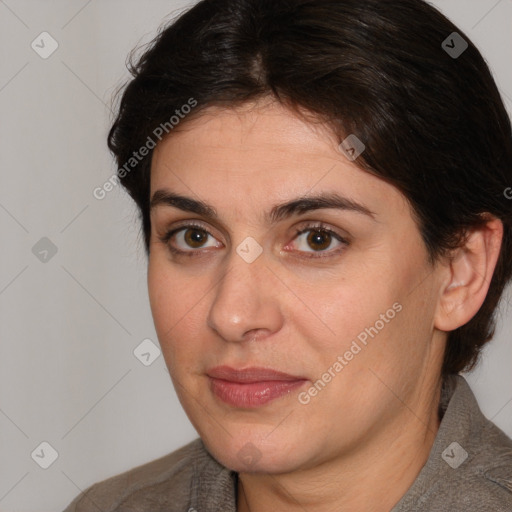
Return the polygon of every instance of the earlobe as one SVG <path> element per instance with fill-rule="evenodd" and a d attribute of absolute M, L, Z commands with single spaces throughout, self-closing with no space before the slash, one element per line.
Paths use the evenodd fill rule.
<path fill-rule="evenodd" d="M 440 289 L 439 301 L 434 320 L 434 326 L 438 329 L 444 331 L 452 331 L 465 324 L 478 312 L 485 299 L 499 255 L 503 233 L 503 223 L 498 219 L 491 217 L 486 223 L 471 229 L 463 246 L 456 250 L 450 259 L 444 264 L 445 274 L 444 282 Z"/>

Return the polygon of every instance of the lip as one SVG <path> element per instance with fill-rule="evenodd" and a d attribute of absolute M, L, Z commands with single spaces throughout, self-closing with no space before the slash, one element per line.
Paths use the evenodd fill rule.
<path fill-rule="evenodd" d="M 225 403 L 238 408 L 257 408 L 291 392 L 304 384 L 308 380 L 302 377 L 295 376 L 269 368 L 252 367 L 241 369 L 236 369 L 226 366 L 220 366 L 212 369 L 207 372 L 210 382 L 210 388 L 213 394 Z"/>
<path fill-rule="evenodd" d="M 219 366 L 209 370 L 207 373 L 210 377 L 227 381 L 241 383 L 249 383 L 267 381 L 290 381 L 305 380 L 303 377 L 295 376 L 269 368 L 259 367 L 250 367 L 242 369 L 237 369 L 227 366 Z"/>

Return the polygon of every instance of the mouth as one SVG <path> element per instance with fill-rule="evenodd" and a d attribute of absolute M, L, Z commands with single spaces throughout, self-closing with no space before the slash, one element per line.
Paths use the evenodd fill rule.
<path fill-rule="evenodd" d="M 220 366 L 212 369 L 207 372 L 212 393 L 223 402 L 233 407 L 249 409 L 260 407 L 303 386 L 307 379 L 268 368 L 251 367 L 243 369 L 236 369 L 226 366 Z"/>

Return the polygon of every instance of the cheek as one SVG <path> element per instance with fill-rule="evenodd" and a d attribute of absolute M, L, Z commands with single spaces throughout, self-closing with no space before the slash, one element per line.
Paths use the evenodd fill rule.
<path fill-rule="evenodd" d="M 387 373 L 389 368 L 397 368 L 407 364 L 408 358 L 421 359 L 421 354 L 416 354 L 415 337 L 424 338 L 427 334 L 430 310 L 424 306 L 426 299 L 420 287 L 414 290 L 428 269 L 421 264 L 414 263 L 414 258 L 406 258 L 394 253 L 387 247 L 380 247 L 366 253 L 364 260 L 359 258 L 359 264 L 348 266 L 342 280 L 334 277 L 308 298 L 308 305 L 322 321 L 314 320 L 324 329 L 308 328 L 303 316 L 295 314 L 295 320 L 301 323 L 304 334 L 316 333 L 304 339 L 314 340 L 318 366 L 327 371 L 337 360 L 338 356 L 343 357 L 343 373 L 353 375 L 362 372 L 366 374 L 369 368 L 381 369 Z M 408 253 L 407 247 L 403 247 L 403 253 Z"/>
<path fill-rule="evenodd" d="M 165 270 L 165 269 L 151 253 L 148 268 L 148 289 L 149 299 L 155 327 L 159 336 L 172 327 L 172 317 L 175 313 L 174 305 L 176 294 L 169 293 L 172 289 L 171 276 Z"/>
<path fill-rule="evenodd" d="M 208 330 L 207 321 L 210 305 L 215 293 L 215 283 L 219 281 L 217 276 L 204 273 L 198 276 L 196 271 L 190 272 L 169 262 L 166 255 L 155 252 L 150 258 L 148 268 L 148 291 L 155 328 L 166 364 L 174 382 L 188 382 L 187 386 L 193 387 L 195 375 L 203 370 L 207 362 L 211 363 L 219 349 L 217 343 L 212 344 L 213 334 Z"/>
<path fill-rule="evenodd" d="M 200 306 L 200 299 L 206 291 L 207 286 L 201 286 L 197 279 L 191 279 L 184 276 L 182 272 L 176 270 L 166 261 L 160 258 L 150 256 L 148 268 L 148 290 L 152 316 L 161 346 L 164 351 L 172 349 L 173 340 L 181 339 L 186 332 L 187 341 L 193 338 L 193 327 L 198 325 L 194 318 Z"/>
<path fill-rule="evenodd" d="M 325 285 L 322 293 L 315 296 L 312 308 L 320 312 L 319 316 L 323 319 L 325 325 L 329 327 L 329 338 L 332 342 L 345 345 L 355 338 L 366 329 L 377 323 L 382 329 L 380 315 L 391 309 L 398 298 L 397 280 L 389 279 L 389 268 L 372 268 L 368 267 L 354 275 L 348 275 L 342 281 L 333 279 Z M 395 311 L 391 310 L 388 316 L 393 318 Z"/>
<path fill-rule="evenodd" d="M 178 325 L 190 315 L 194 313 L 194 308 L 208 292 L 208 280 L 204 278 L 198 278 L 186 273 L 178 267 L 170 263 L 164 253 L 155 251 L 150 257 L 148 267 L 148 291 L 151 308 L 157 329 L 164 333 L 169 331 Z"/>

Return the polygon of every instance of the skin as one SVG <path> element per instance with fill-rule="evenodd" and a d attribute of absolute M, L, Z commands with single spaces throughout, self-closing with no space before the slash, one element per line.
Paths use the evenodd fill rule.
<path fill-rule="evenodd" d="M 431 265 L 407 200 L 395 187 L 360 169 L 338 149 L 338 142 L 325 125 L 305 121 L 274 101 L 263 101 L 234 109 L 210 108 L 198 117 L 184 122 L 155 148 L 151 171 L 151 196 L 160 188 L 206 202 L 219 212 L 216 221 L 163 204 L 152 209 L 148 280 L 151 309 L 165 360 L 182 406 L 213 457 L 239 474 L 238 511 L 389 511 L 406 492 L 425 463 L 439 427 L 437 411 L 441 382 L 440 375 L 446 332 L 466 323 L 476 312 L 485 298 L 500 246 L 502 223 L 494 219 L 469 237 L 467 245 L 451 258 Z M 307 379 L 303 387 L 256 409 L 234 408 L 220 401 L 211 391 L 206 371 L 217 365 L 268 367 Z M 369 208 L 375 217 L 353 211 L 319 209 L 268 224 L 262 215 L 277 203 L 321 192 L 337 192 Z M 306 406 L 298 401 L 299 392 L 307 391 L 350 347 L 357 335 L 372 325 L 397 302 L 402 308 Z M 350 242 L 346 245 L 327 235 L 322 252 L 303 235 L 294 234 L 309 221 L 331 229 Z M 186 229 L 167 242 L 160 240 L 170 228 L 180 227 L 183 221 L 196 221 L 213 235 L 205 235 L 201 246 L 187 244 Z M 235 250 L 248 237 L 254 238 L 264 251 L 254 262 L 248 264 Z M 169 246 L 196 253 L 192 257 L 172 255 Z M 247 451 L 247 443 L 254 444 L 252 461 L 238 455 Z"/>

